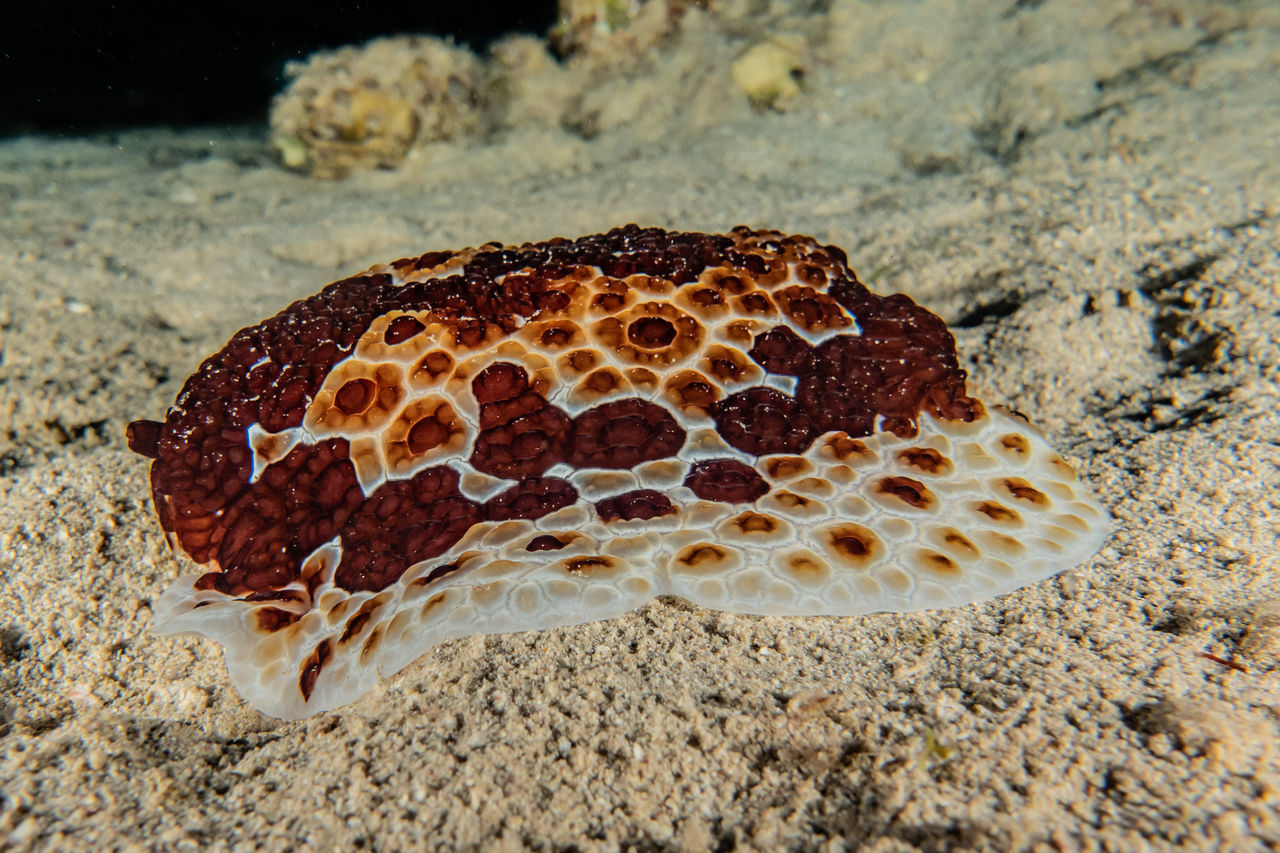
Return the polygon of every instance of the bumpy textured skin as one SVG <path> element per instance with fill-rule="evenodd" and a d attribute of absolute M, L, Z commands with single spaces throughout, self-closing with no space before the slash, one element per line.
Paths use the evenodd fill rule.
<path fill-rule="evenodd" d="M 189 379 L 163 424 L 141 420 L 129 425 L 129 446 L 151 458 L 154 504 L 172 544 L 205 569 L 174 582 L 155 607 L 160 631 L 201 633 L 223 644 L 233 683 L 254 706 L 275 717 L 300 718 L 348 703 L 443 640 L 470 634 L 547 628 L 613 617 L 664 593 L 732 612 L 777 615 L 846 615 L 952 606 L 998 595 L 1072 566 L 1096 552 L 1108 528 L 1106 513 L 1076 481 L 1076 474 L 1023 419 L 968 398 L 952 337 L 940 320 L 904 296 L 877 297 L 856 280 L 842 251 L 807 238 L 738 228 L 726 235 L 669 232 L 631 226 L 579 239 L 428 253 L 340 281 L 236 336 Z"/>

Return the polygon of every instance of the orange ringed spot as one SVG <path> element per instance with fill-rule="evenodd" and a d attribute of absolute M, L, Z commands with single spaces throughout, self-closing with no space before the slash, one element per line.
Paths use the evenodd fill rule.
<path fill-rule="evenodd" d="M 422 453 L 440 445 L 448 438 L 449 430 L 434 417 L 428 416 L 417 421 L 409 431 L 407 439 L 409 450 L 415 454 Z"/>
<path fill-rule="evenodd" d="M 1014 510 L 994 501 L 981 501 L 975 507 L 976 511 L 986 516 L 994 522 L 1007 524 L 1020 524 L 1022 520 L 1020 515 Z"/>
<path fill-rule="evenodd" d="M 932 475 L 948 475 L 954 467 L 949 459 L 933 448 L 908 448 L 898 452 L 898 459 L 904 465 Z"/>
<path fill-rule="evenodd" d="M 1015 433 L 1011 433 L 1003 436 L 999 439 L 1001 446 L 1015 456 L 1027 456 L 1031 449 L 1029 441 L 1023 436 Z"/>
<path fill-rule="evenodd" d="M 912 478 L 897 476 L 888 476 L 880 479 L 876 485 L 877 493 L 893 498 L 908 506 L 918 509 L 927 509 L 934 505 L 935 499 L 931 491 L 921 482 Z"/>
<path fill-rule="evenodd" d="M 1047 508 L 1051 503 L 1048 496 L 1034 487 L 1028 482 L 1021 478 L 1005 478 L 1000 483 L 1014 499 L 1030 504 L 1039 508 Z"/>
<path fill-rule="evenodd" d="M 611 570 L 617 567 L 618 563 L 614 558 L 606 556 L 591 556 L 565 560 L 563 564 L 565 570 L 573 575 L 588 576 L 598 573 Z"/>
<path fill-rule="evenodd" d="M 926 569 L 940 575 L 955 576 L 960 574 L 960 567 L 955 561 L 943 554 L 931 551 L 922 551 L 920 557 Z"/>
<path fill-rule="evenodd" d="M 667 346 L 675 339 L 677 332 L 673 324 L 667 319 L 660 317 L 643 317 L 631 322 L 627 329 L 628 338 L 633 345 L 648 349 L 656 349 Z"/>
<path fill-rule="evenodd" d="M 360 377 L 347 381 L 336 393 L 334 399 L 335 406 L 345 415 L 355 415 L 365 412 L 373 402 L 377 386 L 373 381 L 367 378 Z"/>
<path fill-rule="evenodd" d="M 771 534 L 777 530 L 778 526 L 777 520 L 765 515 L 749 511 L 740 514 L 732 522 L 744 534 L 760 533 Z"/>
<path fill-rule="evenodd" d="M 844 564 L 856 568 L 866 568 L 879 559 L 884 554 L 884 545 L 877 535 L 868 528 L 859 525 L 846 523 L 833 526 L 822 531 L 822 536 L 825 541 L 827 551 L 835 556 Z"/>
<path fill-rule="evenodd" d="M 726 562 L 728 558 L 727 552 L 719 546 L 711 544 L 702 543 L 688 546 L 679 551 L 675 557 L 676 562 L 688 569 L 703 570 L 714 568 Z"/>

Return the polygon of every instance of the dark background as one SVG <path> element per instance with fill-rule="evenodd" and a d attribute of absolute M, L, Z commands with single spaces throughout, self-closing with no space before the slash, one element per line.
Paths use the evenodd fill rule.
<path fill-rule="evenodd" d="M 171 3 L 76 0 L 0 0 L 0 136 L 33 133 L 76 135 L 134 127 L 265 122 L 271 96 L 284 86 L 283 65 L 320 49 L 359 43 L 380 35 L 422 33 L 449 36 L 480 51 L 497 38 L 514 31 L 543 35 L 556 21 L 556 0 L 426 0 L 405 4 L 223 0 L 179 0 Z"/>

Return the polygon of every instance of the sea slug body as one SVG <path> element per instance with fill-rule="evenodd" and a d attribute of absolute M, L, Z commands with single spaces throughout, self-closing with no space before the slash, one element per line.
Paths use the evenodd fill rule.
<path fill-rule="evenodd" d="M 552 628 L 617 616 L 665 593 L 730 612 L 773 615 L 846 615 L 955 606 L 989 598 L 1068 569 L 1097 552 L 1110 520 L 1067 464 L 1024 419 L 968 397 L 952 337 L 941 320 L 904 296 L 875 296 L 858 281 L 841 250 L 804 237 L 738 227 L 727 234 L 679 233 L 631 225 L 575 240 L 436 252 L 383 265 L 339 282 L 236 335 L 189 378 L 163 423 L 137 420 L 127 430 L 130 448 L 150 458 L 154 504 L 169 541 L 203 569 L 173 582 L 154 608 L 159 631 L 202 633 L 223 645 L 232 683 L 265 714 L 294 720 L 349 703 L 444 640 L 472 634 Z"/>

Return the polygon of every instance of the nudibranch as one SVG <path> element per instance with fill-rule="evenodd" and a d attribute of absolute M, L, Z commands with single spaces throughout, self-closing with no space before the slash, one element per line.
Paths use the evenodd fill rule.
<path fill-rule="evenodd" d="M 155 603 L 158 631 L 200 633 L 223 645 L 231 681 L 262 713 L 294 720 L 349 703 L 444 640 L 473 634 L 544 629 L 614 617 L 662 594 L 733 613 L 808 616 L 900 612 L 968 604 L 1041 580 L 1095 554 L 1110 521 L 1067 462 L 1020 416 L 969 397 L 952 336 L 942 321 L 904 295 L 876 296 L 855 277 L 842 250 L 807 237 L 737 227 L 727 234 L 681 233 L 631 225 L 581 239 L 431 252 L 336 282 L 235 336 L 188 379 L 163 423 L 141 419 L 128 426 L 128 446 L 150 459 L 154 505 L 169 542 L 202 570 L 178 578 Z"/>

